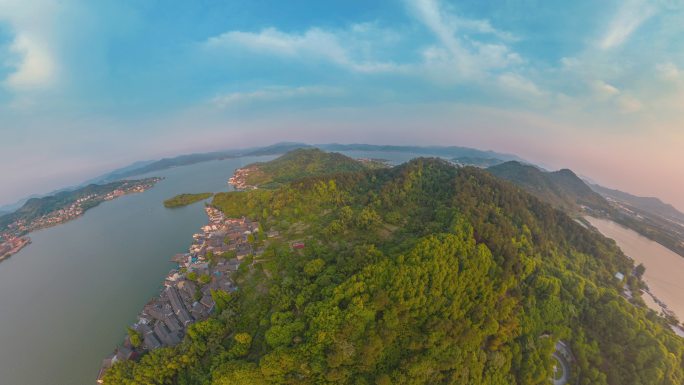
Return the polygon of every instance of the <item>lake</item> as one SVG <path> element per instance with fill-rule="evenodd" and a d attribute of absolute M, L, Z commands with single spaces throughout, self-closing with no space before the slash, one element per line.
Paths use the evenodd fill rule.
<path fill-rule="evenodd" d="M 641 263 L 647 268 L 643 278 L 648 285 L 651 292 L 659 299 L 668 305 L 668 309 L 672 310 L 680 320 L 684 320 L 684 258 L 656 242 L 652 241 L 629 229 L 609 220 L 588 217 L 584 217 L 605 236 L 614 239 L 625 254 L 634 260 L 636 264 Z M 661 311 L 648 296 L 643 295 L 648 305 L 658 311 Z"/>
<path fill-rule="evenodd" d="M 207 222 L 202 202 L 176 209 L 165 209 L 162 204 L 163 200 L 180 193 L 229 191 L 227 180 L 235 169 L 255 161 L 269 160 L 273 157 L 253 157 L 210 162 L 170 169 L 145 175 L 166 177 L 153 188 L 143 193 L 127 195 L 104 203 L 88 211 L 78 219 L 30 234 L 33 243 L 0 264 L 0 383 L 7 385 L 93 385 L 101 362 L 123 340 L 127 326 L 135 321 L 138 313 L 149 299 L 158 294 L 165 276 L 175 265 L 169 260 L 174 254 L 187 251 L 194 233 Z"/>

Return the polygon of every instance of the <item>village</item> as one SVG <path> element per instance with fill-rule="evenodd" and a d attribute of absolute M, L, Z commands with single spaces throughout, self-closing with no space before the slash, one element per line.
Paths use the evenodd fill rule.
<path fill-rule="evenodd" d="M 0 244 L 0 261 L 10 257 L 11 255 L 15 254 L 19 251 L 24 247 L 31 243 L 30 237 L 11 237 L 5 241 Z"/>
<path fill-rule="evenodd" d="M 107 369 L 118 361 L 135 359 L 145 352 L 166 346 L 172 346 L 181 342 L 188 326 L 192 323 L 206 319 L 214 312 L 215 304 L 212 292 L 217 290 L 232 292 L 237 290 L 232 275 L 248 255 L 260 255 L 264 250 L 254 247 L 255 241 L 261 231 L 259 223 L 245 218 L 228 218 L 218 209 L 208 206 L 204 208 L 209 218 L 209 223 L 202 228 L 202 232 L 193 235 L 194 240 L 187 253 L 175 255 L 172 259 L 179 266 L 169 272 L 164 282 L 164 287 L 160 295 L 149 301 L 138 316 L 138 321 L 130 327 L 139 336 L 133 342 L 130 335 L 126 336 L 122 345 L 116 348 L 115 352 L 104 360 L 98 376 L 98 383 L 102 383 L 102 378 Z M 270 236 L 277 236 L 277 233 L 271 233 Z"/>
<path fill-rule="evenodd" d="M 153 187 L 161 178 L 150 178 L 149 181 L 136 181 L 128 182 L 120 187 L 105 194 L 90 194 L 79 198 L 66 206 L 51 211 L 46 214 L 34 219 L 29 220 L 23 219 L 18 219 L 8 224 L 4 229 L 0 229 L 0 239 L 5 240 L 6 242 L 13 242 L 29 232 L 53 226 L 78 218 L 89 209 L 95 207 L 100 203 L 105 201 L 109 201 L 124 195 L 143 192 Z M 4 243 L 0 244 L 1 251 Z"/>
<path fill-rule="evenodd" d="M 248 167 L 236 169 L 234 175 L 228 180 L 228 184 L 233 186 L 236 190 L 241 191 L 245 190 L 256 189 L 256 186 L 251 185 L 247 183 L 247 178 L 249 174 L 257 171 L 257 166 L 252 166 Z"/>

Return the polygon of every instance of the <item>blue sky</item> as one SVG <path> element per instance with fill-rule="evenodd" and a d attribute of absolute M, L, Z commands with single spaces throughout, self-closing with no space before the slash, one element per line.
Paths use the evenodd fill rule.
<path fill-rule="evenodd" d="M 683 131 L 684 111 L 684 2 L 672 0 L 650 1 L 641 0 L 556 2 L 527 0 L 473 1 L 420 0 L 388 1 L 160 1 L 0 0 L 0 172 L 3 177 L 0 204 L 77 182 L 133 161 L 183 153 L 262 144 L 285 140 L 314 142 L 353 142 L 463 145 L 508 152 L 554 167 L 569 167 L 603 184 L 640 194 L 657 195 L 684 209 Z"/>

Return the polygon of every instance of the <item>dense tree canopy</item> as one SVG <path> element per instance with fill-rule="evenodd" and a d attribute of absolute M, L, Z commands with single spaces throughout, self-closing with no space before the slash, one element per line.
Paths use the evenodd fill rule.
<path fill-rule="evenodd" d="M 620 295 L 623 284 L 612 277 L 618 271 L 629 275 L 634 266 L 611 241 L 582 227 L 561 212 L 484 171 L 472 168 L 457 169 L 436 159 L 418 159 L 391 169 L 366 170 L 300 179 L 275 189 L 218 194 L 212 203 L 232 216 L 246 216 L 259 220 L 265 230 L 279 230 L 281 238 L 268 240 L 266 252 L 251 264 L 243 264 L 235 277 L 240 290 L 233 294 L 214 292 L 218 310 L 210 320 L 193 325 L 181 345 L 149 352 L 138 363 L 118 363 L 106 376 L 105 384 L 514 384 L 523 385 L 548 384 L 552 375 L 554 348 L 559 338 L 568 343 L 574 357 L 570 375 L 572 384 L 636 385 L 640 384 L 679 385 L 684 383 L 684 343 L 668 329 L 665 321 L 644 307 L 636 291 L 632 304 Z M 304 249 L 292 250 L 294 240 L 306 243 Z M 630 276 L 627 285 L 637 285 L 639 280 Z"/>

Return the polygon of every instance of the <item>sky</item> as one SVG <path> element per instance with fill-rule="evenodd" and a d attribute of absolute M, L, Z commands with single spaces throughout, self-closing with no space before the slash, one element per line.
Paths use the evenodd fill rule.
<path fill-rule="evenodd" d="M 270 144 L 281 141 L 399 144 L 458 145 L 511 153 L 552 168 L 568 168 L 603 185 L 641 195 L 655 196 L 684 209 L 684 0 L 579 0 L 568 2 L 535 0 L 449 1 L 445 0 L 275 1 L 259 0 L 0 0 L 0 206 L 29 195 L 75 184 L 131 162 L 187 153 Z"/>

